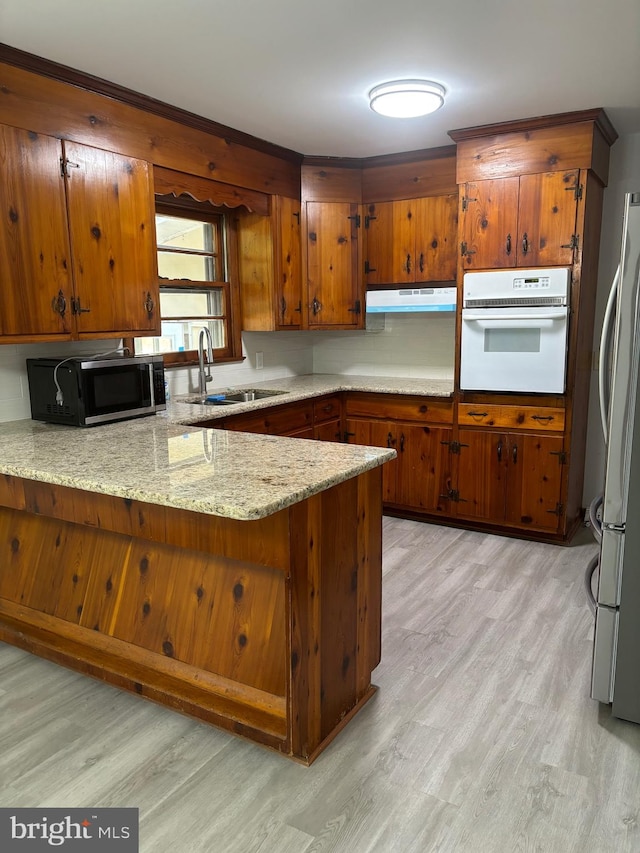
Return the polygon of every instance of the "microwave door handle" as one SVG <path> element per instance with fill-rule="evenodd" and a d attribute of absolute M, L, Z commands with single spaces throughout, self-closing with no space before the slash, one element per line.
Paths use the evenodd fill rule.
<path fill-rule="evenodd" d="M 150 403 L 152 408 L 155 408 L 155 394 L 154 371 L 154 365 L 151 363 L 147 364 L 149 380 L 150 390 Z"/>
<path fill-rule="evenodd" d="M 608 415 L 610 399 L 610 363 L 614 334 L 614 324 L 616 313 L 617 296 L 620 278 L 620 266 L 618 266 L 613 279 L 606 306 L 601 336 L 599 360 L 599 400 L 601 421 L 605 444 L 608 442 Z"/>

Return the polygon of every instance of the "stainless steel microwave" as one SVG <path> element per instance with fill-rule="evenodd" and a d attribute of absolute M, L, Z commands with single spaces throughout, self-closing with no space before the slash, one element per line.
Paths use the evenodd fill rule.
<path fill-rule="evenodd" d="M 39 421 L 79 426 L 89 426 L 153 414 L 166 408 L 163 359 L 161 355 L 129 357 L 71 357 L 26 359 L 32 418 Z"/>

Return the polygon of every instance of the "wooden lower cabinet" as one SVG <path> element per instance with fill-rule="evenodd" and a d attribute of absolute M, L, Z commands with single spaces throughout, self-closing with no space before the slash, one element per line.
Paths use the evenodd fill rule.
<path fill-rule="evenodd" d="M 471 520 L 555 533 L 559 531 L 563 509 L 561 503 L 564 456 L 564 441 L 562 435 L 494 431 L 481 429 L 459 429 L 458 439 L 460 447 L 457 477 L 457 517 Z"/>
<path fill-rule="evenodd" d="M 196 423 L 197 426 L 228 429 L 247 432 L 330 441 L 342 441 L 342 401 L 338 394 L 279 406 L 270 407 L 251 413 L 242 414 L 219 420 Z"/>
<path fill-rule="evenodd" d="M 316 424 L 313 429 L 313 434 L 311 437 L 317 440 L 335 442 L 341 442 L 343 439 L 343 433 L 340 419 L 336 419 L 334 420 L 325 422 L 320 424 Z"/>
<path fill-rule="evenodd" d="M 450 486 L 450 458 L 449 445 L 452 435 L 452 428 L 447 427 L 378 420 L 347 419 L 347 433 L 349 442 L 396 449 L 398 455 L 394 461 L 386 463 L 383 470 L 383 503 L 429 513 L 444 513 L 448 511 L 448 493 Z"/>

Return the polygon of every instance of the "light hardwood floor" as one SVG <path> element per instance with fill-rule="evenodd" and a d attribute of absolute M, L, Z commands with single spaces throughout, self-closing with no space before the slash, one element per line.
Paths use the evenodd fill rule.
<path fill-rule="evenodd" d="M 588 696 L 593 621 L 583 591 L 583 570 L 596 547 L 585 530 L 571 547 L 550 546 L 388 518 L 384 521 L 383 659 L 373 678 L 381 690 L 310 769 L 299 766 L 280 756 L 0 643 L 0 806 L 140 807 L 141 853 L 422 853 L 460 851 L 471 853 L 638 853 L 640 849 L 640 726 L 616 720 Z"/>

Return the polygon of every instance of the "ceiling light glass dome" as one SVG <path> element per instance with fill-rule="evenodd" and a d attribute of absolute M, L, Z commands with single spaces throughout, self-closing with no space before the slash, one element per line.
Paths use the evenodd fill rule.
<path fill-rule="evenodd" d="M 376 86 L 369 92 L 370 108 L 383 116 L 402 118 L 418 117 L 434 112 L 444 104 L 445 89 L 440 84 L 430 81 L 412 79 L 388 82 Z"/>

